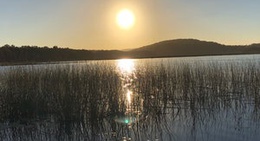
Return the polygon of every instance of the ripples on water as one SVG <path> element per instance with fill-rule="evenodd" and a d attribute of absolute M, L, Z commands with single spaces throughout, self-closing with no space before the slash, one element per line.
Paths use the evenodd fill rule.
<path fill-rule="evenodd" d="M 260 83 L 260 58 L 257 54 L 247 56 L 231 56 L 176 58 L 132 60 L 124 59 L 112 61 L 94 61 L 72 62 L 65 63 L 22 66 L 0 67 L 0 140 L 87 140 L 91 141 L 100 140 L 166 141 L 203 140 L 219 141 L 228 140 L 256 140 L 260 138 L 259 131 Z"/>

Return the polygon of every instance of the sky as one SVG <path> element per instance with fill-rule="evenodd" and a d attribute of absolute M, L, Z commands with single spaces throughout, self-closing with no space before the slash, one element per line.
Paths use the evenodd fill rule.
<path fill-rule="evenodd" d="M 0 0 L 0 47 L 6 44 L 19 46 L 26 45 L 67 47 L 77 49 L 83 49 L 108 50 L 115 49 L 120 50 L 140 47 L 164 40 L 190 38 L 216 42 L 228 45 L 245 45 L 253 43 L 260 43 L 260 0 L 160 0 Z M 119 11 L 124 8 L 131 10 L 135 16 L 135 22 L 132 28 L 126 30 L 119 27 L 116 21 L 116 17 Z"/>

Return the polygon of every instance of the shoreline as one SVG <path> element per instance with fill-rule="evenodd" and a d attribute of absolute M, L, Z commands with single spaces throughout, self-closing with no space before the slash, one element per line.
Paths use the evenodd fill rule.
<path fill-rule="evenodd" d="M 63 62 L 80 61 L 99 61 L 110 60 L 127 59 L 145 59 L 168 58 L 179 58 L 186 57 L 184 58 L 193 57 L 206 57 L 215 56 L 213 57 L 220 56 L 227 56 L 244 55 L 260 55 L 259 53 L 239 53 L 237 54 L 215 54 L 207 55 L 209 54 L 201 55 L 185 55 L 167 56 L 163 56 L 145 57 L 126 57 L 116 58 L 98 59 L 93 59 L 77 60 L 78 59 L 72 60 L 64 60 L 46 61 L 28 61 L 22 62 L 24 61 L 18 62 L 20 61 L 14 62 L 0 62 L 0 67 L 3 66 L 11 66 L 28 65 L 46 64 L 55 64 L 59 62 Z"/>

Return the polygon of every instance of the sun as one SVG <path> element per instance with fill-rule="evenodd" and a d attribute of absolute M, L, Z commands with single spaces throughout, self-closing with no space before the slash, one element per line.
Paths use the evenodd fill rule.
<path fill-rule="evenodd" d="M 128 9 L 122 9 L 124 10 L 119 11 L 117 15 L 117 23 L 119 26 L 120 27 L 123 29 L 129 29 L 134 25 L 135 21 L 135 17 L 132 11 Z"/>

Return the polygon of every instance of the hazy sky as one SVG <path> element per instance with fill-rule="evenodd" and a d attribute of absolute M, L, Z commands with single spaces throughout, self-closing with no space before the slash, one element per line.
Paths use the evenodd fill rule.
<path fill-rule="evenodd" d="M 17 46 L 26 45 L 49 46 L 51 47 L 55 45 L 62 47 L 90 49 L 125 49 L 139 47 L 156 42 L 164 40 L 183 38 L 192 38 L 217 42 L 225 44 L 247 44 L 260 42 L 260 0 L 0 0 L 0 46 L 7 44 L 13 44 Z M 128 30 L 121 29 L 116 23 L 116 16 L 119 10 L 129 8 L 135 15 L 136 21 L 134 26 Z"/>

